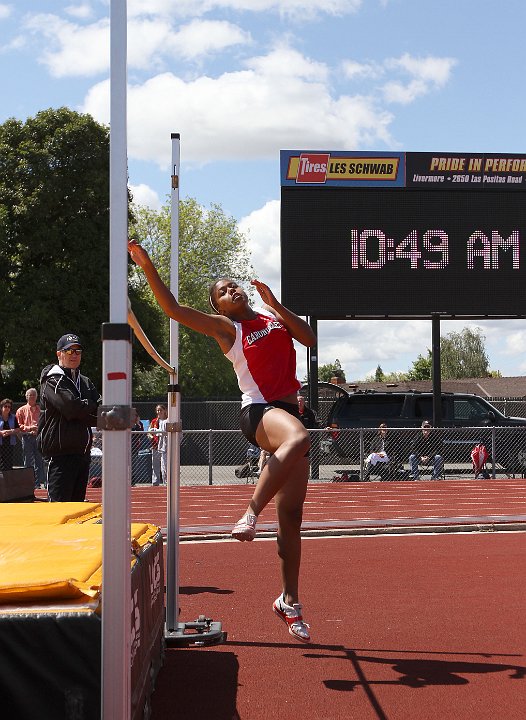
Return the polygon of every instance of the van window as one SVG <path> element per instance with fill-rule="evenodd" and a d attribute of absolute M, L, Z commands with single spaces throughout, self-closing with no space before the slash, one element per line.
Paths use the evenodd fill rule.
<path fill-rule="evenodd" d="M 414 413 L 416 418 L 424 420 L 425 419 L 431 420 L 433 416 L 433 397 L 416 397 L 415 400 L 415 408 Z"/>
<path fill-rule="evenodd" d="M 351 397 L 342 410 L 342 416 L 349 419 L 365 420 L 371 418 L 379 419 L 400 418 L 404 402 L 404 396 L 391 396 L 364 396 L 360 397 L 356 396 Z"/>
<path fill-rule="evenodd" d="M 453 398 L 454 417 L 454 421 L 473 422 L 474 424 L 488 418 L 488 407 L 476 398 Z"/>

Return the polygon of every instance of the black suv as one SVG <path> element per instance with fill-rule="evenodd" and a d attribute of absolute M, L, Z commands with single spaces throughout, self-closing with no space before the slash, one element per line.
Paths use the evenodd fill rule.
<path fill-rule="evenodd" d="M 400 445 L 400 460 L 407 463 L 409 436 L 404 431 L 396 432 L 397 428 L 420 427 L 423 420 L 433 420 L 433 394 L 429 392 L 408 391 L 404 392 L 386 392 L 367 390 L 342 394 L 335 400 L 329 412 L 327 426 L 334 428 L 330 440 L 326 440 L 322 450 L 332 456 L 331 460 L 346 458 L 356 459 L 360 453 L 358 436 L 354 433 L 340 433 L 339 430 L 366 428 L 364 435 L 364 449 L 367 453 L 373 436 L 380 423 L 385 422 L 390 430 L 392 440 Z M 434 430 L 442 443 L 442 453 L 445 462 L 470 462 L 470 451 L 473 446 L 480 443 L 485 444 L 490 453 L 493 442 L 495 443 L 495 460 L 510 473 L 526 472 L 526 439 L 511 428 L 523 427 L 526 435 L 526 418 L 506 417 L 486 400 L 473 394 L 453 393 L 441 393 L 443 428 L 458 428 L 453 435 L 441 430 Z M 492 428 L 498 428 L 492 436 Z M 461 428 L 467 428 L 463 434 Z"/>
<path fill-rule="evenodd" d="M 385 422 L 391 428 L 419 427 L 424 419 L 433 420 L 433 393 L 412 391 L 404 392 L 383 392 L 367 390 L 341 395 L 334 403 L 329 412 L 327 424 L 335 428 L 376 428 L 381 422 Z M 451 393 L 442 393 L 442 409 L 443 427 L 480 427 L 497 426 L 501 427 L 526 426 L 526 418 L 506 417 L 486 400 L 473 394 Z"/>

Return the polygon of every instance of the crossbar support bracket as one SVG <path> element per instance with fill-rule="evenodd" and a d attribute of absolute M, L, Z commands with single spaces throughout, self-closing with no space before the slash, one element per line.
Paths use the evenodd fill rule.
<path fill-rule="evenodd" d="M 128 405 L 103 405 L 98 407 L 97 418 L 97 430 L 113 430 L 122 431 L 132 427 L 132 408 Z"/>

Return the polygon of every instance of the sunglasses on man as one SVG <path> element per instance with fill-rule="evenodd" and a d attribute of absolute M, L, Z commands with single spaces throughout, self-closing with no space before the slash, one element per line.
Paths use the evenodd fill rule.
<path fill-rule="evenodd" d="M 82 349 L 70 348 L 63 350 L 62 352 L 69 356 L 76 355 L 81 355 L 82 353 Z"/>

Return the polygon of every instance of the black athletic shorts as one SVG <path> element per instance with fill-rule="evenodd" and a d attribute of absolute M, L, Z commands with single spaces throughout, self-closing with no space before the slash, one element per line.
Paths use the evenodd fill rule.
<path fill-rule="evenodd" d="M 240 427 L 242 432 L 249 442 L 259 447 L 256 438 L 256 432 L 263 415 L 269 410 L 275 408 L 279 408 L 284 410 L 301 421 L 299 414 L 298 406 L 292 403 L 288 403 L 277 400 L 270 403 L 253 403 L 242 408 L 240 415 Z"/>

